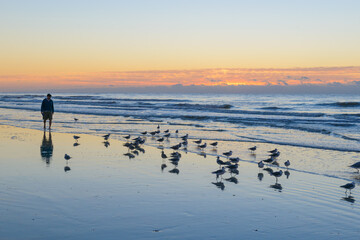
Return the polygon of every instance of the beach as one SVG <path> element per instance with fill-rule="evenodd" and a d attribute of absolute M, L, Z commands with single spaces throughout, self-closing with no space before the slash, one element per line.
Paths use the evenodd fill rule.
<path fill-rule="evenodd" d="M 1 194 L 0 209 L 0 239 L 202 239 L 301 239 L 338 239 L 358 239 L 359 231 L 358 226 L 360 209 L 358 203 L 359 193 L 356 187 L 349 196 L 340 186 L 359 177 L 353 170 L 347 169 L 347 177 L 318 174 L 297 169 L 298 165 L 302 165 L 302 159 L 312 156 L 323 161 L 327 158 L 339 158 L 345 153 L 337 151 L 289 146 L 265 143 L 257 143 L 258 148 L 254 154 L 247 149 L 255 143 L 245 142 L 229 145 L 227 141 L 219 141 L 217 150 L 209 148 L 205 150 L 207 156 L 189 142 L 194 148 L 187 153 L 183 150 L 178 151 L 183 155 L 176 166 L 166 159 L 162 159 L 159 146 L 163 145 L 165 154 L 169 155 L 174 151 L 167 147 L 179 143 L 179 139 L 174 137 L 160 145 L 150 136 L 145 137 L 147 143 L 142 146 L 144 152 L 130 159 L 125 155 L 129 150 L 122 145 L 127 141 L 110 138 L 106 144 L 101 136 L 86 134 L 77 134 L 81 138 L 75 141 L 70 133 L 51 132 L 51 140 L 48 132 L 5 125 L 0 125 L 1 172 L 0 177 L 0 190 Z M 215 157 L 230 149 L 234 150 L 234 157 L 240 157 L 238 174 L 226 173 L 218 178 L 212 172 L 219 169 Z M 278 160 L 280 167 L 270 166 L 275 171 L 283 170 L 288 172 L 277 179 L 266 171 L 258 168 L 257 162 L 267 155 L 267 151 L 276 148 L 282 153 Z M 359 154 L 355 152 L 344 154 L 346 159 L 355 161 Z M 282 162 L 291 158 L 291 166 L 287 170 Z M 66 153 L 72 158 L 67 161 L 63 158 Z M 162 131 L 167 126 L 161 125 Z M 162 170 L 162 163 L 167 166 Z"/>

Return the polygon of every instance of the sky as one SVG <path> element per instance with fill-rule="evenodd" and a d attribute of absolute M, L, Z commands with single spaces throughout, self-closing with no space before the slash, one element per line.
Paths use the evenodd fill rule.
<path fill-rule="evenodd" d="M 223 86 L 227 85 L 282 86 L 311 84 L 318 85 L 356 85 L 360 78 L 359 74 L 360 64 L 360 1 L 354 0 L 331 1 L 313 0 L 274 1 L 256 0 L 251 1 L 173 0 L 94 1 L 90 0 L 57 1 L 53 0 L 39 1 L 0 0 L 0 91 L 32 91 L 38 89 L 79 89 L 96 88 L 189 85 Z"/>

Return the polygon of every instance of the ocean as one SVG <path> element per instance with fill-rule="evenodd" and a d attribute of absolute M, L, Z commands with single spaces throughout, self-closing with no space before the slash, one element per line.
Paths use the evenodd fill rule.
<path fill-rule="evenodd" d="M 181 134 L 189 133 L 191 138 L 199 138 L 213 140 L 263 142 L 344 151 L 360 151 L 360 95 L 252 95 L 178 94 L 174 95 L 160 94 L 54 94 L 53 99 L 55 106 L 55 127 L 57 131 L 68 132 L 73 132 L 75 127 L 77 132 L 90 133 L 137 134 L 141 131 L 155 129 L 150 125 L 168 125 L 162 128 L 178 129 Z M 0 117 L 0 123 L 21 127 L 36 129 L 42 129 L 40 110 L 41 101 L 45 96 L 41 94 L 0 94 L 0 108 L 2 113 Z M 74 119 L 78 117 L 79 121 L 75 124 Z M 131 128 L 122 126 L 132 124 Z"/>

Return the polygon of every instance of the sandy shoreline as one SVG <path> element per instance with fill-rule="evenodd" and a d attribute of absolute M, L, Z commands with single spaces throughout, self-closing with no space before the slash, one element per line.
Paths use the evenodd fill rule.
<path fill-rule="evenodd" d="M 339 186 L 347 182 L 343 179 L 304 173 L 295 169 L 301 158 L 299 148 L 287 147 L 288 155 L 296 155 L 291 166 L 289 178 L 284 175 L 276 183 L 276 179 L 265 171 L 258 169 L 257 165 L 251 162 L 240 162 L 239 174 L 233 177 L 226 173 L 222 179 L 217 180 L 211 172 L 218 169 L 214 156 L 209 155 L 205 158 L 194 153 L 184 153 L 177 167 L 160 157 L 161 150 L 151 146 L 144 146 L 145 153 L 130 159 L 122 154 L 127 152 L 122 140 L 109 139 L 110 146 L 105 146 L 102 138 L 81 133 L 78 146 L 74 147 L 74 140 L 71 134 L 53 132 L 49 142 L 49 133 L 40 131 L 0 125 L 1 172 L 0 177 L 0 227 L 0 239 L 189 239 L 278 239 L 280 235 L 284 238 L 306 239 L 358 239 L 359 230 L 358 226 L 360 209 L 357 202 L 359 198 L 358 189 L 354 189 L 352 197 L 344 200 L 345 194 Z M 65 152 L 73 157 L 68 163 L 64 159 Z M 314 155 L 327 151 L 309 150 Z M 161 172 L 161 164 L 167 164 L 166 168 Z M 169 155 L 172 151 L 165 149 L 165 153 Z M 67 165 L 71 170 L 63 171 Z M 263 174 L 262 182 L 257 178 Z M 246 149 L 244 144 L 240 147 Z"/>

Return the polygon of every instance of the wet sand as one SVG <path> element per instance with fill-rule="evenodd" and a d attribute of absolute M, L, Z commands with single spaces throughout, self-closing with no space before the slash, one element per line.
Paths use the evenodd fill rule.
<path fill-rule="evenodd" d="M 0 125 L 0 198 L 0 239 L 261 239 L 359 239 L 360 208 L 358 203 L 359 191 L 356 187 L 350 197 L 339 187 L 349 180 L 304 172 L 296 170 L 297 160 L 292 160 L 288 177 L 284 175 L 277 179 L 263 170 L 259 170 L 256 164 L 250 161 L 239 161 L 239 175 L 224 174 L 223 178 L 217 179 L 211 172 L 218 169 L 215 156 L 181 152 L 182 156 L 177 167 L 161 157 L 161 150 L 153 146 L 143 146 L 145 152 L 131 159 L 123 155 L 129 151 L 123 146 L 124 141 L 109 138 L 109 144 L 105 144 L 101 137 L 83 134 L 79 135 L 78 146 L 74 146 L 75 141 L 72 134 L 60 133 L 52 133 L 39 131 Z M 286 151 L 279 161 L 281 168 L 272 167 L 275 172 L 280 169 L 285 170 L 282 162 L 294 153 L 302 154 L 298 147 L 286 147 L 294 151 Z M 264 156 L 266 151 L 276 147 L 282 150 L 281 146 L 266 144 L 257 151 L 257 155 Z M 246 156 L 238 156 L 251 159 L 244 143 L 240 147 Z M 308 154 L 316 155 L 319 149 L 307 149 Z M 226 143 L 219 143 L 219 153 L 223 150 Z M 64 156 L 65 152 L 73 158 L 66 162 Z M 165 149 L 165 154 L 169 155 L 173 150 Z M 162 163 L 168 167 L 161 170 Z M 152 137 L 147 137 L 150 143 Z M 298 155 L 295 159 L 302 159 Z"/>

